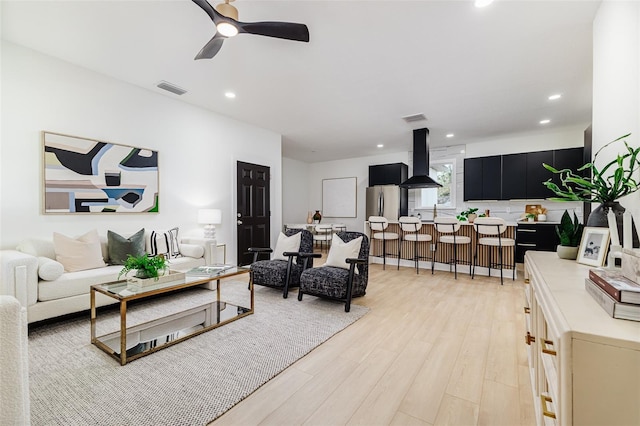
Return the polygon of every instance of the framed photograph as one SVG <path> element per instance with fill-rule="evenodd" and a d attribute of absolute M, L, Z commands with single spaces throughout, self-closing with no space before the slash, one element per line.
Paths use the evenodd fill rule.
<path fill-rule="evenodd" d="M 43 163 L 44 191 L 43 209 L 45 214 L 143 213 L 158 213 L 158 152 L 153 150 L 44 131 L 42 134 L 44 159 Z"/>
<path fill-rule="evenodd" d="M 603 265 L 606 254 L 608 250 L 610 235 L 609 228 L 597 227 L 586 227 L 584 230 L 579 248 L 577 262 L 588 265 L 599 267 Z"/>

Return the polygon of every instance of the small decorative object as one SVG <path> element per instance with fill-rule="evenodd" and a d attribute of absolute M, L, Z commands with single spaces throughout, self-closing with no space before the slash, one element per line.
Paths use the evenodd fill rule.
<path fill-rule="evenodd" d="M 546 214 L 538 214 L 538 218 L 537 218 L 539 222 L 544 222 L 548 219 L 547 218 Z"/>
<path fill-rule="evenodd" d="M 314 216 L 313 214 L 313 219 L 314 223 L 320 223 L 322 216 L 319 210 L 316 210 Z"/>
<path fill-rule="evenodd" d="M 313 215 L 312 211 L 308 211 L 307 222 L 307 224 L 312 224 L 313 222 Z"/>
<path fill-rule="evenodd" d="M 167 268 L 166 261 L 164 255 L 150 256 L 144 254 L 136 257 L 129 255 L 123 266 L 123 268 L 118 275 L 118 280 L 123 275 L 127 275 L 131 270 L 136 270 L 136 278 L 158 278 L 160 274 L 165 272 Z"/>
<path fill-rule="evenodd" d="M 526 216 L 528 222 L 534 222 L 536 217 L 536 215 L 532 213 L 527 213 Z"/>
<path fill-rule="evenodd" d="M 490 211 L 489 209 L 485 209 L 484 217 L 490 217 Z"/>
<path fill-rule="evenodd" d="M 199 209 L 198 212 L 198 224 L 205 224 L 204 231 L 204 238 L 209 239 L 215 239 L 216 235 L 215 224 L 221 224 L 221 215 L 222 213 L 220 209 Z"/>
<path fill-rule="evenodd" d="M 478 208 L 467 208 L 469 209 L 463 211 L 455 217 L 460 221 L 466 221 L 470 223 L 474 223 L 473 222 L 477 216 L 476 212 L 478 211 Z"/>
<path fill-rule="evenodd" d="M 595 202 L 602 203 L 590 213 L 586 226 L 591 227 L 610 227 L 607 215 L 610 210 L 614 211 L 620 240 L 624 233 L 623 224 L 623 215 L 625 210 L 616 200 L 638 191 L 640 187 L 634 177 L 640 165 L 640 148 L 633 148 L 623 141 L 626 153 L 619 154 L 611 161 L 599 169 L 595 165 L 598 155 L 607 147 L 631 135 L 627 134 L 606 144 L 596 152 L 592 161 L 582 166 L 575 171 L 568 169 L 558 170 L 547 164 L 542 164 L 546 169 L 560 176 L 562 188 L 549 180 L 543 184 L 558 196 L 549 199 L 553 201 L 572 201 Z M 632 222 L 632 239 L 634 247 L 640 245 L 635 227 Z M 583 176 L 583 171 L 590 171 L 592 178 Z"/>
<path fill-rule="evenodd" d="M 582 237 L 584 226 L 579 223 L 576 213 L 573 220 L 566 209 L 561 219 L 560 225 L 555 227 L 556 233 L 560 240 L 560 245 L 557 246 L 558 257 L 564 259 L 575 260 L 577 257 L 579 245 Z"/>
<path fill-rule="evenodd" d="M 584 231 L 578 252 L 578 256 L 577 261 L 584 264 L 599 267 L 603 265 L 605 257 L 609 244 L 610 233 L 609 228 L 595 227 L 585 227 Z"/>

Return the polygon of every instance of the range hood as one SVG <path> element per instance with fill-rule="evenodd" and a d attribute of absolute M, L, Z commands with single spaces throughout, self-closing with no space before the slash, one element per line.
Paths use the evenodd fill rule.
<path fill-rule="evenodd" d="M 434 188 L 441 187 L 443 186 L 428 176 L 429 170 L 429 151 L 428 147 L 429 129 L 427 128 L 413 130 L 413 176 L 400 184 L 399 186 L 403 188 L 413 189 L 414 188 Z"/>

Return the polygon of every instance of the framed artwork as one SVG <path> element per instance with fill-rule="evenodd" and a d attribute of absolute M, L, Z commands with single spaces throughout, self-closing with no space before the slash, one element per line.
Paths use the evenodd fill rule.
<path fill-rule="evenodd" d="M 159 184 L 157 151 L 44 131 L 42 134 L 44 159 L 43 164 L 44 191 L 43 210 L 44 214 L 121 213 L 139 213 L 158 212 L 158 192 Z"/>
<path fill-rule="evenodd" d="M 357 194 L 357 177 L 348 177 L 346 178 L 339 178 L 323 179 L 322 184 L 322 213 L 323 217 L 344 218 L 353 218 L 357 217 L 357 208 L 356 204 Z"/>
<path fill-rule="evenodd" d="M 584 264 L 599 267 L 603 265 L 606 253 L 608 249 L 610 236 L 609 228 L 597 227 L 586 227 L 584 230 L 579 248 L 577 261 Z"/>

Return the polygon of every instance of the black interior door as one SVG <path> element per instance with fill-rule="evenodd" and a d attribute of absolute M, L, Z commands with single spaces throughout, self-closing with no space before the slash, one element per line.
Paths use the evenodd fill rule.
<path fill-rule="evenodd" d="M 270 193 L 269 189 L 270 167 L 237 161 L 237 259 L 238 265 L 246 265 L 251 263 L 252 257 L 248 252 L 248 247 L 270 247 Z"/>

